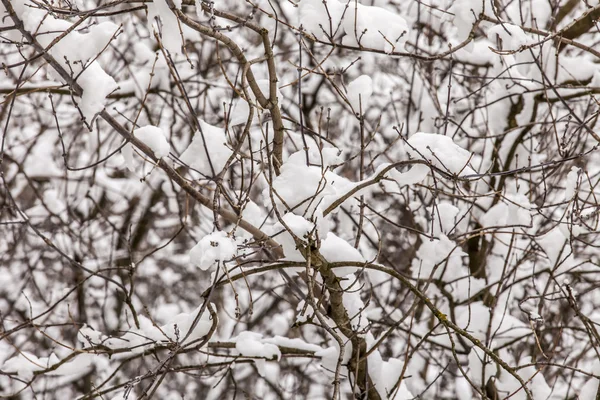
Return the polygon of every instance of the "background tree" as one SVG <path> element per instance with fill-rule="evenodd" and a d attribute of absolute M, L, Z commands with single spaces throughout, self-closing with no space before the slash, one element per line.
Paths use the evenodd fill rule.
<path fill-rule="evenodd" d="M 1 398 L 162 399 L 288 398 L 377 399 L 600 399 L 600 299 L 598 103 L 600 88 L 598 5 L 574 0 L 479 1 L 233 0 L 74 1 L 0 0 L 1 105 L 0 194 L 0 392 Z"/>

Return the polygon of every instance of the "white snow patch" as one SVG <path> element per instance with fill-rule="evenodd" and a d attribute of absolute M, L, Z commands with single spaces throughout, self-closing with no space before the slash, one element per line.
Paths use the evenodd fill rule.
<path fill-rule="evenodd" d="M 346 35 L 343 39 L 343 45 L 358 46 L 382 50 L 389 54 L 390 53 L 404 50 L 404 44 L 408 38 L 408 26 L 404 18 L 384 8 L 372 6 L 365 6 L 354 1 L 350 1 L 342 22 Z"/>
<path fill-rule="evenodd" d="M 582 170 L 580 168 L 573 166 L 570 171 L 567 175 L 567 180 L 565 186 L 565 201 L 569 201 L 573 199 L 573 197 L 576 193 L 576 190 L 578 186 L 579 178 L 581 174 Z"/>
<path fill-rule="evenodd" d="M 256 357 L 271 360 L 275 359 L 278 360 L 281 358 L 281 352 L 276 344 L 267 343 L 262 340 L 262 334 L 248 331 L 244 331 L 239 334 L 235 340 L 236 349 L 242 356 L 249 357 Z"/>
<path fill-rule="evenodd" d="M 291 261 L 304 261 L 305 259 L 297 248 L 296 243 L 293 237 L 281 223 L 277 222 L 268 230 L 270 234 L 274 236 L 274 238 L 282 247 L 285 255 L 285 259 Z M 315 224 L 298 215 L 291 213 L 287 213 L 281 218 L 289 230 L 302 241 L 306 240 L 305 235 L 312 233 L 315 229 Z"/>
<path fill-rule="evenodd" d="M 131 72 L 131 78 L 119 82 L 119 88 L 118 93 L 134 93 L 138 99 L 143 99 L 148 90 L 156 88 L 166 91 L 170 91 L 170 81 L 169 83 L 170 74 L 166 60 L 161 52 L 153 52 L 147 44 L 143 42 L 136 42 L 133 46 L 133 51 L 135 55 L 134 62 L 135 67 Z"/>
<path fill-rule="evenodd" d="M 459 209 L 453 205 L 445 201 L 441 201 L 436 208 L 436 214 L 434 218 L 433 225 L 433 235 L 438 235 L 442 233 L 447 234 L 454 228 L 457 222 L 456 218 L 459 213 Z"/>
<path fill-rule="evenodd" d="M 527 385 L 533 395 L 533 400 L 543 400 L 550 399 L 553 391 L 548 385 L 542 373 L 537 370 L 534 366 L 530 366 L 516 370 L 517 373 Z M 499 379 L 495 380 L 496 387 L 501 397 L 506 397 L 511 396 L 511 399 L 520 400 L 526 400 L 527 396 L 522 388 L 520 383 L 516 378 L 503 368 L 499 368 L 500 374 Z M 499 351 L 499 355 L 504 361 L 511 357 L 506 348 Z M 527 356 L 518 361 L 520 365 L 530 364 L 532 360 L 531 356 Z"/>
<path fill-rule="evenodd" d="M 227 138 L 224 129 L 209 124 L 201 120 L 200 121 L 201 132 L 197 131 L 187 149 L 180 155 L 180 160 L 205 176 L 211 176 L 219 174 L 225 166 L 232 152 L 227 146 Z"/>
<path fill-rule="evenodd" d="M 273 182 L 273 190 L 276 191 L 275 201 L 278 206 L 283 206 L 283 202 L 292 210 L 298 214 L 302 214 L 306 212 L 310 214 L 315 210 L 321 198 L 327 195 L 335 194 L 335 191 L 331 185 L 331 180 L 327 180 L 327 172 L 320 167 L 316 166 L 307 166 L 304 151 L 292 154 L 281 168 L 280 173 Z M 268 188 L 265 189 L 266 199 L 269 199 Z"/>
<path fill-rule="evenodd" d="M 594 377 L 590 377 L 584 385 L 579 393 L 579 400 L 594 400 L 597 398 L 596 395 L 600 389 L 599 384 L 600 384 L 600 380 Z M 600 361 L 596 361 L 593 367 L 591 372 L 596 375 L 600 375 Z"/>
<path fill-rule="evenodd" d="M 332 341 L 333 346 L 323 349 L 314 355 L 321 358 L 321 365 L 324 372 L 329 375 L 333 376 L 337 366 L 340 354 L 340 348 L 336 339 Z M 352 343 L 348 340 L 344 340 L 345 345 L 343 350 L 342 359 L 342 365 L 346 365 L 350 359 L 352 352 Z M 343 335 L 341 339 L 345 339 Z"/>
<path fill-rule="evenodd" d="M 480 224 L 485 228 L 491 227 L 520 226 L 529 227 L 532 222 L 532 214 L 531 210 L 535 209 L 535 206 L 531 204 L 526 196 L 520 193 L 505 194 L 502 201 L 491 208 L 480 218 Z M 486 234 L 486 237 L 490 238 L 491 234 Z"/>
<path fill-rule="evenodd" d="M 29 380 L 33 378 L 35 372 L 44 370 L 52 367 L 60 362 L 59 358 L 53 353 L 48 357 L 43 357 L 39 358 L 28 352 L 21 352 L 19 355 L 5 361 L 0 369 L 5 372 L 11 372 L 16 373 L 21 378 L 25 380 Z M 53 371 L 49 371 L 45 374 L 55 376 L 66 376 L 80 374 L 91 368 L 94 355 L 90 354 L 83 354 L 75 356 L 72 360 L 61 365 Z"/>
<path fill-rule="evenodd" d="M 108 338 L 100 332 L 95 330 L 85 324 L 78 332 L 78 340 L 85 346 L 94 346 L 100 344 L 102 344 L 103 340 Z"/>
<path fill-rule="evenodd" d="M 363 114 L 366 112 L 370 98 L 373 92 L 373 82 L 370 76 L 366 75 L 361 75 L 347 85 L 347 94 L 346 96 L 353 110 L 357 114 Z"/>
<path fill-rule="evenodd" d="M 490 309 L 479 301 L 466 306 L 457 307 L 456 316 L 456 324 L 469 332 L 476 338 L 484 342 L 487 340 L 488 332 L 488 326 L 490 319 Z M 516 339 L 523 339 L 531 335 L 531 328 L 526 324 L 515 317 L 507 313 L 494 312 L 491 325 L 492 338 L 495 342 L 497 346 L 501 346 Z"/>
<path fill-rule="evenodd" d="M 85 326 L 83 331 L 78 334 L 79 339 L 85 346 L 93 346 L 97 344 L 94 340 L 101 340 L 102 344 L 112 349 L 128 349 L 129 351 L 120 353 L 113 355 L 113 358 L 120 359 L 126 359 L 143 352 L 148 349 L 166 342 L 172 342 L 187 343 L 198 340 L 208 334 L 213 324 L 210 314 L 205 310 L 199 318 L 196 325 L 192 331 L 192 326 L 202 307 L 202 304 L 194 310 L 188 313 L 180 313 L 169 320 L 166 324 L 158 326 L 145 316 L 139 315 L 138 317 L 140 328 L 135 328 L 130 330 L 120 337 L 107 337 L 102 334 L 96 333 Z M 92 338 L 92 344 L 86 337 Z M 214 304 L 211 308 L 215 309 Z"/>
<path fill-rule="evenodd" d="M 467 39 L 471 31 L 474 24 L 479 17 L 480 14 L 484 13 L 489 16 L 494 17 L 494 10 L 491 0 L 454 0 L 448 10 L 448 14 L 445 14 L 444 19 L 449 19 L 453 21 L 453 25 L 456 29 L 456 34 L 458 42 L 461 42 Z M 472 48 L 473 40 L 464 48 L 468 51 L 472 51 L 473 47 Z M 452 17 L 447 17 L 451 15 L 455 15 Z"/>
<path fill-rule="evenodd" d="M 262 343 L 269 343 L 278 346 L 292 348 L 305 351 L 311 352 L 317 352 L 323 349 L 320 346 L 306 342 L 301 339 L 297 338 L 291 338 L 279 336 L 275 336 L 271 338 L 266 338 L 262 340 Z"/>
<path fill-rule="evenodd" d="M 411 136 L 407 142 L 406 150 L 411 158 L 425 160 L 442 170 L 460 176 L 475 174 L 475 171 L 468 165 L 471 157 L 471 153 L 454 143 L 450 137 L 439 134 L 418 132 Z"/>
<path fill-rule="evenodd" d="M 170 146 L 168 141 L 163 130 L 157 127 L 148 125 L 134 130 L 133 133 L 135 137 L 141 141 L 151 149 L 154 153 L 155 157 L 159 159 L 168 156 L 170 151 Z"/>
<path fill-rule="evenodd" d="M 344 307 L 347 311 L 352 327 L 358 332 L 364 332 L 367 330 L 368 324 L 367 316 L 363 312 L 365 309 L 365 305 L 361 298 L 360 291 L 361 284 L 355 275 L 348 275 L 339 283 L 344 292 L 342 298 Z"/>
<path fill-rule="evenodd" d="M 414 397 L 407 388 L 404 379 L 392 394 L 392 390 L 400 378 L 404 367 L 404 362 L 396 358 L 389 358 L 388 361 L 384 361 L 379 351 L 375 349 L 368 357 L 368 371 L 373 381 L 374 386 L 382 399 L 408 400 Z M 370 347 L 375 343 L 375 339 L 370 332 L 366 336 L 367 346 Z"/>
<path fill-rule="evenodd" d="M 462 277 L 463 264 L 462 257 L 466 255 L 457 244 L 443 234 L 437 239 L 430 240 L 424 237 L 422 243 L 417 252 L 416 256 L 413 260 L 411 266 L 413 277 L 423 279 L 427 279 L 431 276 L 435 279 L 443 279 L 447 281 Z"/>
<path fill-rule="evenodd" d="M 152 2 L 147 4 L 148 12 L 148 30 L 162 35 L 162 42 L 164 46 L 172 55 L 181 54 L 182 43 L 182 39 L 179 27 L 179 23 L 176 16 L 171 10 L 165 0 L 155 0 Z M 179 9 L 181 8 L 181 0 L 174 0 L 175 7 Z M 158 26 L 157 22 L 159 19 L 162 26 Z"/>
<path fill-rule="evenodd" d="M 83 91 L 79 107 L 88 124 L 90 124 L 97 113 L 103 110 L 106 102 L 106 96 L 118 88 L 113 78 L 108 75 L 94 59 L 107 45 L 120 28 L 111 22 L 104 22 L 90 28 L 89 33 L 85 34 L 80 33 L 76 30 L 72 31 L 51 47 L 49 51 L 55 60 L 67 71 L 73 71 L 73 75 L 77 77 L 76 81 L 81 87 Z M 43 47 L 47 47 L 73 25 L 68 21 L 56 19 L 51 15 L 40 9 L 26 8 L 21 17 L 23 21 L 25 29 L 31 32 L 43 32 L 44 34 L 35 37 Z M 51 75 L 56 76 L 55 71 L 50 71 Z"/>
<path fill-rule="evenodd" d="M 508 23 L 504 23 L 501 25 L 496 25 L 488 30 L 488 39 L 493 43 L 497 43 L 497 37 L 502 41 L 502 50 L 518 50 L 522 46 L 528 43 L 529 38 L 521 28 L 515 25 Z"/>
<path fill-rule="evenodd" d="M 58 357 L 53 353 L 48 357 L 39 358 L 28 352 L 23 351 L 17 356 L 9 359 L 5 361 L 0 369 L 5 372 L 10 373 L 10 372 L 15 373 L 16 372 L 19 377 L 25 380 L 30 380 L 36 371 L 41 371 L 59 362 Z"/>
<path fill-rule="evenodd" d="M 223 262 L 231 259 L 236 256 L 237 250 L 237 246 L 235 240 L 229 237 L 225 231 L 217 231 L 203 237 L 190 251 L 190 261 L 196 266 L 203 270 L 207 270 L 219 262 Z"/>
<path fill-rule="evenodd" d="M 332 232 L 328 232 L 326 238 L 321 241 L 321 245 L 319 251 L 326 260 L 330 262 L 365 262 L 364 258 L 359 251 L 343 239 L 336 235 Z M 359 271 L 363 268 L 351 266 L 351 267 L 334 268 L 333 270 L 336 275 L 342 277 Z"/>
<path fill-rule="evenodd" d="M 566 258 L 572 252 L 568 244 L 568 235 L 563 234 L 560 228 L 554 228 L 546 234 L 535 241 L 541 246 L 546 254 L 552 267 L 558 265 L 558 261 L 561 261 Z"/>
<path fill-rule="evenodd" d="M 498 368 L 495 362 L 492 361 L 480 348 L 473 346 L 468 356 L 468 374 L 470 378 L 475 384 L 480 385 L 487 383 L 490 377 L 496 375 Z"/>
<path fill-rule="evenodd" d="M 229 102 L 225 102 L 225 109 L 228 119 L 229 126 L 235 126 L 239 125 L 246 124 L 249 117 L 250 111 L 250 107 L 248 103 L 245 99 L 239 98 L 232 103 L 230 108 Z"/>
<path fill-rule="evenodd" d="M 299 24 L 308 32 L 312 33 L 317 39 L 329 41 L 342 32 L 341 19 L 344 9 L 344 5 L 337 0 L 301 0 L 299 7 Z"/>

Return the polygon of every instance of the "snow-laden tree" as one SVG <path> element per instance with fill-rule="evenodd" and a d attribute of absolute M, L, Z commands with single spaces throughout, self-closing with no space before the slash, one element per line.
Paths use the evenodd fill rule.
<path fill-rule="evenodd" d="M 596 126 L 600 110 L 600 5 L 578 0 L 125 0 L 0 0 L 0 132 L 0 397 L 16 399 L 351 399 L 600 399 L 600 235 L 600 130 Z"/>

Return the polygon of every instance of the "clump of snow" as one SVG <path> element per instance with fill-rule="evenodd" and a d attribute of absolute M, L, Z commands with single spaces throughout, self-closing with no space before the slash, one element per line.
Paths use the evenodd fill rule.
<path fill-rule="evenodd" d="M 503 200 L 488 210 L 480 219 L 480 224 L 485 228 L 489 227 L 510 226 L 520 226 L 527 227 L 531 225 L 532 221 L 531 210 L 535 210 L 535 206 L 531 204 L 526 196 L 520 193 L 513 194 L 505 194 Z"/>
<path fill-rule="evenodd" d="M 253 225 L 258 227 L 262 225 L 265 220 L 265 214 L 261 208 L 253 201 L 249 200 L 245 205 L 242 211 L 242 215 L 243 219 Z"/>
<path fill-rule="evenodd" d="M 140 328 L 135 328 L 128 331 L 121 337 L 108 337 L 86 326 L 83 327 L 78 334 L 79 341 L 83 343 L 84 347 L 92 347 L 101 344 L 112 349 L 127 349 L 130 351 L 117 354 L 112 357 L 123 358 L 128 358 L 133 355 L 141 353 L 145 350 L 164 343 L 165 342 L 183 342 L 188 343 L 200 339 L 209 333 L 213 323 L 208 312 L 205 310 L 198 320 L 196 326 L 192 328 L 194 322 L 203 306 L 201 305 L 194 310 L 188 313 L 180 313 L 171 318 L 166 324 L 158 326 L 149 319 L 142 315 L 138 316 Z M 216 307 L 212 305 L 213 309 Z"/>
<path fill-rule="evenodd" d="M 313 166 L 306 166 L 305 156 L 303 152 L 296 152 L 282 165 L 280 175 L 273 181 L 273 190 L 277 193 L 276 200 L 281 199 L 280 204 L 284 202 L 290 209 L 297 213 L 302 214 L 305 212 L 311 213 L 316 208 L 319 198 L 329 194 L 333 194 L 334 190 L 327 182 L 324 171 L 319 167 Z M 319 194 L 315 200 L 311 201 L 312 197 Z"/>
<path fill-rule="evenodd" d="M 61 177 L 64 173 L 53 159 L 53 152 L 48 150 L 55 148 L 56 136 L 52 134 L 52 131 L 48 130 L 38 135 L 35 143 L 27 152 L 23 149 L 16 148 L 13 152 L 13 157 L 20 160 L 20 164 L 29 178 L 46 177 Z M 37 134 L 26 126 L 22 128 L 20 135 L 24 138 Z"/>
<path fill-rule="evenodd" d="M 344 279 L 340 281 L 340 285 L 344 293 L 342 298 L 344 307 L 346 310 L 350 319 L 351 324 L 354 330 L 358 332 L 365 332 L 368 327 L 368 320 L 366 314 L 362 312 L 365 310 L 365 305 L 361 298 L 360 290 L 361 284 L 355 275 L 347 275 Z"/>
<path fill-rule="evenodd" d="M 337 195 L 346 192 L 346 188 L 352 184 L 346 179 L 341 177 L 329 170 L 329 165 L 339 162 L 338 150 L 334 148 L 325 148 L 319 153 L 315 151 L 309 151 L 310 166 L 306 166 L 306 154 L 303 150 L 290 155 L 281 168 L 280 173 L 273 182 L 273 189 L 276 193 L 275 202 L 278 207 L 286 206 L 288 210 L 299 214 L 312 215 L 322 202 L 325 197 L 330 196 L 338 197 Z M 264 198 L 269 199 L 268 189 L 265 189 Z M 312 165 L 313 163 L 322 165 Z"/>
<path fill-rule="evenodd" d="M 52 188 L 45 191 L 43 195 L 43 201 L 48 210 L 54 214 L 59 215 L 67 210 L 67 206 L 61 199 L 61 195 L 57 191 L 57 190 Z"/>
<path fill-rule="evenodd" d="M 267 373 L 267 368 L 266 361 L 279 361 L 281 357 L 281 352 L 276 344 L 263 342 L 262 334 L 247 331 L 243 331 L 233 340 L 235 343 L 235 347 L 241 356 L 255 358 L 254 362 L 260 375 L 264 377 Z"/>
<path fill-rule="evenodd" d="M 454 228 L 457 223 L 457 216 L 459 213 L 459 209 L 453 205 L 445 201 L 441 201 L 436 207 L 436 214 L 433 220 L 433 235 L 436 236 L 440 234 L 447 234 Z"/>
<path fill-rule="evenodd" d="M 190 144 L 180 157 L 180 160 L 205 176 L 212 176 L 220 173 L 225 166 L 232 153 L 231 149 L 226 145 L 227 141 L 225 130 L 200 120 L 200 125 L 201 131 L 196 132 Z"/>
<path fill-rule="evenodd" d="M 170 146 L 165 134 L 163 130 L 157 127 L 148 125 L 134 130 L 133 132 L 134 136 L 148 146 L 154 153 L 155 157 L 159 159 L 168 156 L 170 151 Z"/>
<path fill-rule="evenodd" d="M 120 28 L 111 22 L 104 22 L 90 28 L 89 33 L 83 34 L 76 30 L 72 31 L 51 47 L 49 51 L 55 60 L 67 71 L 73 71 L 73 75 L 77 77 L 76 81 L 81 87 L 83 91 L 79 107 L 88 124 L 92 122 L 94 116 L 104 108 L 107 95 L 117 89 L 117 83 L 102 68 L 98 62 L 93 60 L 107 45 Z M 21 16 L 25 29 L 31 32 L 44 32 L 43 36 L 37 34 L 36 38 L 43 47 L 47 47 L 73 25 L 67 21 L 58 19 L 42 10 L 26 7 Z"/>
<path fill-rule="evenodd" d="M 452 4 L 445 17 L 453 15 L 453 17 L 449 17 L 452 21 L 457 30 L 456 35 L 458 41 L 461 42 L 467 39 L 471 31 L 474 24 L 482 13 L 494 17 L 494 10 L 491 0 L 456 0 L 451 3 Z M 466 48 L 467 51 L 472 51 L 473 40 Z"/>
<path fill-rule="evenodd" d="M 62 219 L 67 218 L 68 207 L 62 199 L 65 193 L 61 194 L 54 188 L 50 188 L 44 191 L 41 202 L 38 201 L 36 205 L 26 210 L 27 218 L 34 219 L 45 219 L 52 215 Z"/>
<path fill-rule="evenodd" d="M 102 343 L 107 337 L 100 332 L 95 330 L 85 324 L 79 331 L 77 336 L 79 341 L 85 346 L 94 346 Z"/>
<path fill-rule="evenodd" d="M 461 328 L 465 329 L 469 332 L 476 338 L 482 341 L 486 341 L 488 337 L 488 329 L 491 325 L 492 338 L 499 347 L 512 341 L 525 338 L 531 334 L 531 328 L 526 324 L 515 317 L 507 313 L 503 313 L 496 310 L 493 313 L 492 321 L 490 325 L 490 308 L 486 307 L 481 301 L 472 303 L 468 306 L 461 306 L 457 308 L 456 317 L 456 324 Z"/>
<path fill-rule="evenodd" d="M 226 232 L 222 231 L 217 231 L 203 237 L 189 252 L 190 261 L 196 266 L 203 270 L 207 270 L 220 262 L 223 262 L 231 259 L 236 256 L 237 250 L 237 246 L 235 240 L 228 236 Z"/>
<path fill-rule="evenodd" d="M 475 172 L 469 165 L 471 153 L 454 143 L 450 137 L 439 134 L 418 132 L 411 136 L 407 142 L 406 151 L 411 158 L 425 160 L 442 170 L 460 176 L 475 174 Z"/>
<path fill-rule="evenodd" d="M 328 232 L 327 237 L 321 241 L 320 253 L 330 262 L 339 262 L 343 261 L 360 262 L 364 262 L 364 259 L 358 250 L 349 244 L 349 243 L 332 232 Z"/>
<path fill-rule="evenodd" d="M 453 54 L 457 60 L 478 65 L 491 64 L 496 61 L 497 55 L 491 50 L 492 46 L 491 42 L 484 38 L 481 38 L 470 43 L 470 45 L 460 49 Z"/>
<path fill-rule="evenodd" d="M 179 28 L 179 22 L 176 16 L 171 10 L 165 0 L 156 0 L 147 4 L 148 14 L 148 30 L 162 35 L 162 42 L 164 46 L 172 55 L 181 54 L 182 43 L 182 39 Z M 173 0 L 177 9 L 181 8 L 181 0 Z M 157 25 L 159 20 L 161 22 L 162 26 Z"/>
<path fill-rule="evenodd" d="M 301 0 L 299 8 L 299 24 L 308 32 L 312 33 L 317 39 L 324 40 L 332 40 L 337 34 L 342 32 L 341 19 L 344 9 L 344 5 L 337 0 Z"/>
<path fill-rule="evenodd" d="M 565 201 L 569 201 L 572 200 L 574 195 L 575 195 L 578 184 L 579 178 L 582 170 L 580 168 L 573 166 L 570 171 L 567 175 L 567 180 L 565 186 Z"/>
<path fill-rule="evenodd" d="M 189 336 L 185 342 L 191 342 L 201 338 L 209 332 L 213 322 L 210 319 L 210 315 L 206 310 L 201 316 L 197 325 L 192 329 L 193 323 L 201 309 L 200 305 L 196 309 L 188 313 L 180 313 L 176 315 L 165 324 L 160 327 L 160 337 L 155 326 L 152 331 L 156 340 L 165 340 L 165 336 L 171 341 L 177 341 L 181 342 L 188 334 Z"/>
<path fill-rule="evenodd" d="M 310 318 L 311 320 L 314 316 L 314 310 L 311 305 L 306 302 L 305 300 L 301 300 L 298 304 L 297 309 L 298 313 L 296 316 L 296 323 L 301 324 L 306 323 Z"/>
<path fill-rule="evenodd" d="M 503 10 L 508 16 L 508 20 L 522 22 L 523 26 L 535 28 L 543 26 L 548 26 L 549 21 L 553 16 L 553 5 L 546 0 L 530 0 L 532 1 L 518 3 L 514 3 L 507 4 Z M 489 14 L 492 14 L 491 9 Z"/>
<path fill-rule="evenodd" d="M 404 362 L 396 358 L 389 358 L 388 361 L 384 361 L 379 351 L 375 349 L 368 357 L 368 368 L 369 374 L 377 391 L 382 399 L 409 400 L 415 398 L 406 386 L 404 379 L 392 394 L 392 390 L 400 378 L 404 367 Z M 371 346 L 376 342 L 371 333 L 367 333 L 367 345 Z"/>
<path fill-rule="evenodd" d="M 42 371 L 52 367 L 60 362 L 59 358 L 53 353 L 48 357 L 43 357 L 39 358 L 28 352 L 20 352 L 19 355 L 5 361 L 0 369 L 4 372 L 11 373 L 15 373 L 24 380 L 27 381 L 33 378 L 35 372 Z M 84 374 L 90 371 L 93 361 L 94 355 L 90 354 L 80 354 L 73 358 L 73 359 L 46 373 L 47 375 L 58 376 L 64 376 Z"/>
<path fill-rule="evenodd" d="M 457 244 L 441 233 L 439 239 L 430 240 L 424 237 L 423 242 L 419 248 L 411 266 L 413 277 L 423 279 L 427 279 L 431 276 L 435 279 L 450 280 L 464 276 L 461 274 L 463 267 L 462 257 L 466 255 Z"/>
<path fill-rule="evenodd" d="M 333 346 L 323 349 L 315 353 L 315 356 L 321 358 L 322 372 L 330 376 L 333 376 L 337 366 L 340 353 L 340 349 L 339 344 L 337 340 L 332 341 Z M 352 352 L 352 345 L 351 341 L 346 339 L 344 342 L 345 345 L 343 350 L 342 359 L 342 365 L 346 366 L 350 359 Z M 343 335 L 339 335 L 344 339 Z M 343 370 L 347 367 L 343 367 Z"/>
<path fill-rule="evenodd" d="M 303 261 L 305 260 L 303 256 L 297 248 L 296 243 L 292 235 L 285 229 L 283 225 L 278 222 L 271 227 L 270 232 L 281 246 L 285 255 L 285 259 L 291 261 Z M 300 216 L 293 213 L 287 213 L 282 218 L 283 221 L 292 233 L 301 240 L 305 240 L 305 236 L 314 232 L 315 230 L 315 224 Z"/>
<path fill-rule="evenodd" d="M 328 232 L 326 237 L 321 241 L 321 245 L 319 249 L 320 254 L 329 262 L 341 262 L 345 261 L 350 262 L 365 262 L 364 258 L 359 251 L 343 239 L 336 235 L 332 232 Z M 342 267 L 333 269 L 334 273 L 338 276 L 342 277 L 359 271 L 363 268 L 359 267 Z"/>
<path fill-rule="evenodd" d="M 569 234 L 565 235 L 559 228 L 555 228 L 536 240 L 537 244 L 541 247 L 546 254 L 549 260 L 551 266 L 555 266 L 559 264 L 558 262 L 565 258 L 565 256 L 570 254 L 571 250 L 568 246 L 568 242 Z"/>
<path fill-rule="evenodd" d="M 507 23 L 502 23 L 504 24 L 494 26 L 488 30 L 488 38 L 492 43 L 496 43 L 499 38 L 502 46 L 501 50 L 519 50 L 520 47 L 528 43 L 529 38 L 521 28 L 515 25 Z"/>
<path fill-rule="evenodd" d="M 373 6 L 367 6 L 351 1 L 348 8 L 345 13 L 342 23 L 346 34 L 343 39 L 343 45 L 358 46 L 382 50 L 389 54 L 390 53 L 404 50 L 404 44 L 408 38 L 408 26 L 404 18 L 384 8 Z"/>
<path fill-rule="evenodd" d="M 2 31 L 4 36 L 10 40 L 15 42 L 21 39 L 20 33 L 15 29 L 2 30 L 2 28 L 7 28 L 13 26 L 13 22 L 8 13 L 2 2 L 0 2 L 0 31 Z M 20 16 L 22 15 L 25 7 L 25 1 L 21 0 L 22 1 L 12 1 L 11 4 L 17 15 Z"/>
<path fill-rule="evenodd" d="M 373 92 L 373 80 L 367 75 L 362 75 L 347 85 L 347 94 L 346 96 L 353 110 L 357 114 L 363 114 L 366 112 L 370 98 Z"/>
<path fill-rule="evenodd" d="M 496 387 L 502 398 L 508 397 L 525 400 L 527 396 L 520 383 L 516 377 L 500 366 L 479 348 L 474 346 L 471 350 L 468 356 L 468 374 L 472 381 L 477 385 L 485 385 L 489 379 L 493 379 Z M 534 400 L 551 399 L 552 390 L 548 385 L 544 377 L 533 365 L 522 368 L 516 370 L 517 374 L 526 384 L 529 390 L 532 392 Z M 525 357 L 516 364 L 513 357 L 506 348 L 502 348 L 496 352 L 498 357 L 506 362 L 510 365 L 524 365 L 532 363 L 531 357 Z M 490 347 L 492 350 L 497 348 L 497 343 L 493 342 Z"/>
<path fill-rule="evenodd" d="M 6 360 L 2 366 L 1 370 L 8 373 L 12 372 L 17 374 L 21 379 L 30 380 L 36 371 L 41 371 L 59 362 L 58 357 L 53 353 L 48 357 L 39 358 L 28 352 L 23 351 L 17 356 Z"/>
<path fill-rule="evenodd" d="M 128 93 L 133 92 L 138 99 L 143 99 L 148 89 L 158 88 L 165 91 L 170 90 L 169 71 L 167 63 L 162 53 L 152 51 L 147 43 L 143 42 L 136 42 L 133 46 L 133 51 L 135 56 L 134 61 L 135 68 L 131 72 L 131 78 L 119 82 L 119 88 L 118 93 Z"/>
<path fill-rule="evenodd" d="M 533 395 L 534 400 L 550 399 L 553 391 L 549 386 L 546 381 L 543 374 L 538 371 L 534 366 L 517 369 L 517 373 L 526 384 Z M 499 378 L 495 380 L 496 387 L 501 397 L 510 397 L 519 400 L 526 400 L 527 396 L 522 387 L 520 382 L 511 374 L 503 368 L 499 368 L 500 374 Z M 513 358 L 508 352 L 506 348 L 499 351 L 499 356 L 504 360 L 509 360 Z M 528 356 L 519 360 L 519 364 L 523 365 L 532 363 L 532 358 Z"/>
<path fill-rule="evenodd" d="M 387 9 L 375 6 L 367 6 L 354 1 L 322 0 L 301 0 L 299 8 L 299 24 L 318 39 L 328 41 L 332 39 L 343 31 L 345 34 L 342 43 L 348 46 L 371 48 L 389 53 L 403 51 L 404 45 L 408 38 L 409 29 L 405 19 L 391 11 Z"/>
<path fill-rule="evenodd" d="M 313 233 L 315 225 L 311 222 L 302 217 L 292 213 L 287 213 L 289 214 L 284 215 L 282 219 L 291 232 L 302 240 L 308 234 Z"/>
<path fill-rule="evenodd" d="M 279 360 L 281 357 L 281 352 L 276 344 L 268 343 L 262 340 L 262 334 L 248 331 L 244 331 L 239 334 L 235 340 L 234 338 L 236 350 L 242 355 L 240 356 L 264 358 L 270 360 L 274 359 Z"/>
<path fill-rule="evenodd" d="M 388 178 L 389 177 L 396 181 L 400 186 L 409 185 L 415 184 L 423 181 L 427 176 L 430 170 L 426 165 L 421 164 L 417 164 L 412 166 L 409 170 L 405 172 L 401 172 L 393 168 L 388 174 Z"/>
<path fill-rule="evenodd" d="M 594 377 L 590 377 L 581 389 L 579 393 L 579 400 L 595 400 L 597 394 L 600 389 L 600 380 Z M 600 360 L 595 362 L 591 372 L 596 376 L 600 376 Z"/>
<path fill-rule="evenodd" d="M 446 277 L 452 275 L 455 280 L 447 283 L 446 288 L 447 292 L 451 295 L 455 302 L 463 302 L 482 290 L 486 287 L 486 281 L 483 279 L 475 278 L 471 276 L 466 266 L 462 266 L 453 273 L 445 275 Z"/>
<path fill-rule="evenodd" d="M 351 182 L 345 178 L 333 173 L 326 174 L 326 177 L 334 190 L 335 193 L 324 197 L 321 203 L 320 209 L 325 210 L 331 206 L 342 198 L 348 198 L 343 203 L 349 210 L 358 205 L 354 199 L 362 195 L 366 195 L 372 189 L 374 181 L 379 179 L 384 175 L 384 170 L 388 169 L 387 175 L 391 173 L 394 169 L 389 169 L 390 163 L 381 163 L 371 175 L 360 181 L 355 182 Z M 346 197 L 351 193 L 353 194 L 349 197 Z"/>
<path fill-rule="evenodd" d="M 106 103 L 106 97 L 112 92 L 117 89 L 117 85 L 113 78 L 106 73 L 95 61 L 79 75 L 77 82 L 83 90 L 79 107 L 83 115 L 88 122 L 93 120 L 94 116 L 103 110 Z"/>
<path fill-rule="evenodd" d="M 134 157 L 134 148 L 130 143 L 126 143 L 121 150 L 121 153 L 124 160 L 126 166 L 131 172 L 136 173 L 137 169 L 137 164 Z"/>
<path fill-rule="evenodd" d="M 152 150 L 156 158 L 161 159 L 167 157 L 170 151 L 170 145 L 163 130 L 157 127 L 148 125 L 134 130 L 133 135 Z M 121 154 L 128 169 L 133 173 L 138 174 L 138 169 L 141 162 L 134 157 L 135 150 L 134 147 L 131 143 L 127 143 L 121 150 Z"/>
<path fill-rule="evenodd" d="M 468 356 L 468 374 L 471 380 L 476 384 L 480 386 L 488 381 L 490 377 L 495 376 L 499 370 L 497 364 L 490 359 L 480 348 L 473 346 Z"/>
<path fill-rule="evenodd" d="M 279 336 L 275 336 L 271 338 L 266 338 L 262 340 L 262 343 L 269 343 L 274 345 L 279 346 L 297 349 L 299 350 L 317 352 L 323 349 L 319 346 L 314 344 L 308 343 L 303 340 L 299 338 L 291 338 Z"/>
<path fill-rule="evenodd" d="M 466 378 L 460 374 L 455 378 L 455 389 L 458 400 L 472 400 L 472 396 L 473 392 L 471 386 Z"/>
<path fill-rule="evenodd" d="M 243 124 L 246 124 L 249 116 L 250 110 L 249 104 L 245 99 L 239 98 L 231 104 L 231 108 L 229 103 L 225 103 L 225 113 L 226 111 L 229 126 L 235 126 Z"/>

